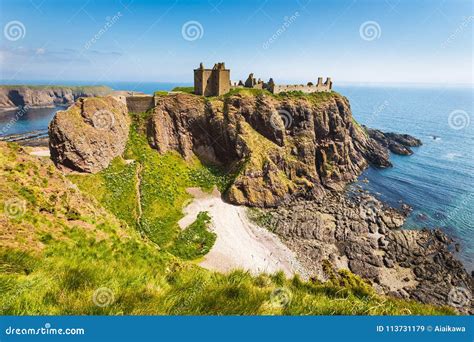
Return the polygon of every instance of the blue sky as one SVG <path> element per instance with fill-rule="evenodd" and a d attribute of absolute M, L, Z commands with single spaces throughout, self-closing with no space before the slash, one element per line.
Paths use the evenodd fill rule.
<path fill-rule="evenodd" d="M 331 76 L 335 82 L 444 83 L 473 83 L 473 2 L 469 0 L 440 1 L 436 0 L 333 0 L 225 1 L 219 0 L 205 1 L 75 0 L 1 0 L 0 23 L 3 30 L 0 47 L 1 78 L 3 82 L 27 80 L 45 80 L 63 83 L 70 81 L 89 81 L 192 82 L 192 70 L 201 60 L 207 67 L 218 61 L 225 61 L 233 80 L 243 79 L 251 72 L 264 79 L 272 77 L 278 82 L 307 82 L 321 76 Z"/>

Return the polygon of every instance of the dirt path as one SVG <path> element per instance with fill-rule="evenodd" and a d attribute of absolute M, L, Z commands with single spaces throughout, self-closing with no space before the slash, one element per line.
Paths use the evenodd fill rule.
<path fill-rule="evenodd" d="M 263 272 L 272 273 L 281 270 L 288 276 L 298 273 L 306 278 L 306 273 L 301 265 L 297 260 L 294 253 L 281 242 L 277 236 L 265 229 L 259 227 L 248 220 L 246 213 L 246 208 L 242 206 L 235 206 L 224 202 L 216 189 L 212 194 L 207 194 L 196 188 L 191 188 L 187 190 L 195 199 L 184 209 L 185 217 L 179 221 L 179 225 L 183 229 L 195 220 L 199 212 L 207 211 L 213 220 L 211 228 L 217 235 L 216 241 L 210 252 L 206 255 L 200 265 L 209 269 L 225 272 L 238 268 L 247 270 L 254 274 Z"/>
<path fill-rule="evenodd" d="M 137 162 L 137 165 L 135 175 L 136 179 L 135 186 L 137 201 L 137 212 L 138 210 L 137 221 L 138 225 L 141 226 L 142 209 L 141 202 L 141 174 L 142 168 L 141 164 Z"/>

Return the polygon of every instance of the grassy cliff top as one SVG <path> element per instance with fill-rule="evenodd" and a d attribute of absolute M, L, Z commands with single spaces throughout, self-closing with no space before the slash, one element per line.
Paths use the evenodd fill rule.
<path fill-rule="evenodd" d="M 243 87 L 241 88 L 234 88 L 224 95 L 205 97 L 210 100 L 221 99 L 225 99 L 236 95 L 245 96 L 268 96 L 279 100 L 292 99 L 305 99 L 311 102 L 316 103 L 322 102 L 336 96 L 343 96 L 334 91 L 328 92 L 322 92 L 306 93 L 299 91 L 282 92 L 277 94 L 274 94 L 265 89 L 256 89 Z M 194 87 L 174 87 L 171 92 L 179 92 L 194 95 Z M 154 95 L 161 96 L 166 96 L 171 94 L 165 91 L 156 91 Z M 195 95 L 202 97 L 201 95 Z"/>

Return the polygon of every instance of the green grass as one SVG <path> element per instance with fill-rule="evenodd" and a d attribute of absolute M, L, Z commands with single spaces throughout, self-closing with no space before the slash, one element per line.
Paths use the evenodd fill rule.
<path fill-rule="evenodd" d="M 137 223 L 137 198 L 135 188 L 136 181 L 135 180 L 137 167 L 136 163 L 126 164 L 122 158 L 116 158 L 106 170 L 94 175 L 71 175 L 67 177 L 74 182 L 84 191 L 92 195 L 100 202 L 111 212 L 118 218 L 124 220 L 130 227 L 136 227 Z"/>
<path fill-rule="evenodd" d="M 275 220 L 271 213 L 265 211 L 259 208 L 247 208 L 246 214 L 249 219 L 261 227 L 265 228 L 273 232 L 276 229 Z"/>
<path fill-rule="evenodd" d="M 12 315 L 38 314 L 89 315 L 167 314 L 180 315 L 280 314 L 289 315 L 393 314 L 451 314 L 452 310 L 378 296 L 358 278 L 347 272 L 338 273 L 325 283 L 305 282 L 296 277 L 287 280 L 282 273 L 272 275 L 264 274 L 255 277 L 246 272 L 237 270 L 227 275 L 211 272 L 185 262 L 177 262 L 135 238 L 124 241 L 112 238 L 108 241 L 97 242 L 78 231 L 69 234 L 70 242 L 56 241 L 46 249 L 43 256 L 35 259 L 36 265 L 33 271 L 26 276 L 23 272 L 0 274 L 0 287 L 2 294 L 0 301 L 0 313 Z M 97 305 L 97 297 L 102 292 L 106 297 Z M 11 251 L 6 251 L 1 258 Z M 76 248 L 70 247 L 73 242 Z"/>
<path fill-rule="evenodd" d="M 183 259 L 190 260 L 200 258 L 209 252 L 217 237 L 215 233 L 208 231 L 208 229 L 211 219 L 207 212 L 200 212 L 198 215 L 196 220 L 184 230 L 180 232 L 176 240 L 170 250 L 171 253 Z"/>
<path fill-rule="evenodd" d="M 176 87 L 171 90 L 174 92 L 181 92 L 190 94 L 194 94 L 194 87 L 192 86 L 185 87 L 181 86 L 180 87 Z"/>

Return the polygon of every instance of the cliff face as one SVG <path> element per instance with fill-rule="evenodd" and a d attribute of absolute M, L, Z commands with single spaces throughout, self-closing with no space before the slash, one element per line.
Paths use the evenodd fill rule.
<path fill-rule="evenodd" d="M 157 105 L 147 117 L 143 125 L 151 145 L 161 153 L 176 151 L 186 158 L 196 155 L 202 160 L 221 166 L 236 177 L 226 194 L 227 199 L 233 203 L 254 206 L 276 206 L 288 196 L 303 195 L 308 198 L 321 198 L 327 189 L 340 190 L 348 182 L 356 178 L 369 163 L 379 167 L 389 166 L 388 150 L 372 138 L 353 120 L 348 100 L 337 93 L 279 97 L 260 94 L 256 95 L 243 93 L 217 98 L 205 98 L 187 94 L 177 94 L 161 96 L 157 99 Z M 128 130 L 122 129 L 118 132 L 103 132 L 91 141 L 91 125 L 80 124 L 73 127 L 68 123 L 69 111 L 75 118 L 79 115 L 76 105 L 67 112 L 60 112 L 50 126 L 51 154 L 56 164 L 88 172 L 96 172 L 106 167 L 109 161 L 123 150 L 124 135 Z M 120 148 L 113 150 L 98 148 L 97 141 L 108 135 L 112 134 L 109 139 L 118 141 Z M 115 100 L 109 98 L 104 103 L 93 99 L 82 100 L 84 105 L 94 100 L 96 111 L 115 108 Z M 124 113 L 111 110 L 114 121 L 126 123 L 122 118 Z M 77 148 L 78 140 L 88 140 L 86 150 Z M 83 112 L 81 120 L 88 121 Z M 105 157 L 97 158 L 98 153 Z"/>
<path fill-rule="evenodd" d="M 387 150 L 366 135 L 362 129 L 353 121 L 348 100 L 337 94 L 318 94 L 308 97 L 278 99 L 270 96 L 235 95 L 222 99 L 207 100 L 192 95 L 178 94 L 160 98 L 148 122 L 148 134 L 154 147 L 160 152 L 177 151 L 185 158 L 195 154 L 201 158 L 239 171 L 237 177 L 227 193 L 228 200 L 234 203 L 255 206 L 275 206 L 287 196 L 297 193 L 312 197 L 320 197 L 326 189 L 341 189 L 349 181 L 354 179 L 370 162 L 381 167 L 390 166 Z"/>
<path fill-rule="evenodd" d="M 48 107 L 71 104 L 80 97 L 102 96 L 111 92 L 111 89 L 107 87 L 70 87 L 48 86 L 0 86 L 0 109 L 12 109 L 25 106 L 32 107 Z"/>

